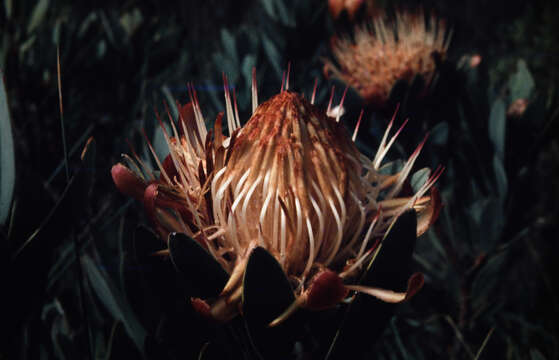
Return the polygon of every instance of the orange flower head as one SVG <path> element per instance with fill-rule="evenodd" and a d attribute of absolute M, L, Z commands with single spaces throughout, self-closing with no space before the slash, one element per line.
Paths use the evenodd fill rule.
<path fill-rule="evenodd" d="M 387 102 L 391 89 L 399 79 L 411 82 L 415 75 L 421 75 L 426 81 L 426 85 L 431 82 L 436 69 L 435 55 L 444 60 L 448 48 L 451 36 L 446 34 L 444 23 L 431 16 L 428 26 L 422 13 L 416 14 L 402 12 L 397 14 L 394 22 L 387 22 L 381 17 L 376 17 L 370 25 L 356 27 L 353 38 L 346 36 L 333 38 L 331 48 L 337 65 L 330 61 L 325 61 L 325 71 L 328 76 L 332 75 L 355 89 L 366 103 L 382 108 Z"/>

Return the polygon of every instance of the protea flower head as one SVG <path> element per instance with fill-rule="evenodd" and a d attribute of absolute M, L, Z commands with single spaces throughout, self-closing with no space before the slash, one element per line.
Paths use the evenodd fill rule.
<path fill-rule="evenodd" d="M 451 37 L 449 33 L 445 38 L 446 31 L 444 23 L 431 16 L 427 25 L 423 13 L 414 13 L 398 12 L 393 22 L 387 22 L 381 17 L 377 17 L 369 24 L 365 26 L 361 25 L 355 28 L 353 38 L 347 35 L 333 38 L 331 46 L 334 58 L 338 65 L 326 60 L 324 70 L 327 76 L 332 75 L 355 89 L 366 103 L 379 107 L 383 107 L 387 101 L 392 88 L 398 80 L 404 80 L 409 82 L 417 75 L 422 75 L 427 85 L 432 81 L 436 68 L 435 56 L 444 59 Z"/>
<path fill-rule="evenodd" d="M 278 262 L 293 286 L 297 306 L 319 309 L 333 306 L 347 296 L 349 290 L 363 291 L 387 301 L 397 302 L 408 298 L 422 281 L 418 276 L 413 279 L 414 288 L 408 293 L 395 293 L 387 290 L 352 286 L 351 281 L 378 250 L 378 244 L 397 217 L 412 207 L 418 212 L 417 234 L 423 234 L 437 216 L 440 206 L 438 194 L 433 185 L 443 170 L 438 168 L 416 193 L 403 191 L 406 181 L 423 145 L 424 140 L 399 171 L 387 174 L 382 171 L 384 158 L 405 124 L 391 136 L 394 119 L 390 122 L 374 158 L 370 160 L 358 150 L 340 122 L 340 111 L 336 119 L 326 115 L 331 109 L 331 101 L 326 112 L 314 104 L 314 92 L 310 100 L 288 89 L 288 80 L 279 93 L 259 106 L 253 69 L 252 117 L 242 126 L 235 101 L 231 101 L 225 78 L 225 94 L 228 137 L 222 133 L 222 113 L 218 115 L 213 129 L 207 131 L 195 91 L 190 87 L 191 102 L 180 107 L 179 126 L 169 117 L 172 134 L 165 133 L 170 153 L 162 162 L 155 157 L 160 173 L 159 177 L 154 174 L 141 175 L 142 161 L 136 155 L 136 161 L 124 154 L 130 168 L 121 163 L 112 166 L 112 176 L 117 187 L 121 192 L 141 200 L 158 231 L 165 240 L 170 232 L 182 232 L 199 242 L 230 276 L 218 299 L 196 299 L 196 304 L 206 306 L 206 313 L 217 319 L 227 319 L 236 313 L 241 296 L 242 278 L 251 251 L 258 246 L 266 249 Z M 357 134 L 358 124 L 353 135 L 353 141 Z"/>

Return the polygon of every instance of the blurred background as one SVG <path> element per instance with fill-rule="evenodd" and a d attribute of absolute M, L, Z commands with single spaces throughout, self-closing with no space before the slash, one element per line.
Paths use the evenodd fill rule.
<path fill-rule="evenodd" d="M 242 120 L 249 118 L 251 71 L 255 66 L 261 102 L 279 91 L 284 70 L 291 61 L 290 89 L 309 95 L 318 79 L 317 103 L 326 106 L 331 85 L 336 85 L 335 101 L 339 101 L 345 84 L 323 76 L 324 59 L 332 59 L 330 44 L 333 35 L 346 33 L 373 14 L 419 9 L 443 19 L 453 34 L 449 49 L 427 98 L 416 97 L 412 85 L 392 93 L 392 103 L 402 103 L 397 119 L 410 118 L 410 123 L 389 157 L 396 159 L 412 152 L 428 130 L 431 135 L 415 168 L 443 164 L 447 169 L 437 184 L 445 205 L 437 224 L 418 240 L 413 267 L 425 274 L 426 286 L 411 302 L 399 307 L 375 345 L 360 357 L 371 359 L 559 359 L 558 245 L 559 191 L 558 85 L 559 81 L 559 3 L 542 0 L 527 1 L 369 1 L 353 16 L 332 17 L 327 0 L 134 1 L 83 3 L 48 0 L 3 0 L 0 9 L 0 65 L 12 127 L 2 121 L 0 181 L 9 190 L 11 173 L 15 173 L 11 206 L 3 204 L 5 217 L 0 224 L 2 311 L 0 359 L 157 358 L 196 358 L 206 342 L 202 334 L 207 329 L 189 315 L 180 296 L 172 302 L 158 301 L 176 289 L 176 282 L 155 292 L 138 285 L 142 277 L 151 276 L 130 261 L 138 225 L 149 225 L 141 205 L 120 194 L 113 185 L 109 170 L 132 145 L 142 158 L 149 159 L 142 133 L 143 128 L 161 156 L 165 156 L 164 140 L 156 125 L 155 111 L 164 111 L 163 103 L 188 102 L 187 83 L 193 82 L 208 124 L 224 109 L 222 72 L 236 92 Z M 363 104 L 357 92 L 349 89 L 344 120 L 352 130 L 362 107 L 367 111 L 356 143 L 365 154 L 372 155 L 395 106 L 378 110 Z M 59 52 L 63 122 L 62 126 L 57 81 L 57 48 Z M 525 106 L 516 112 L 511 106 L 519 98 Z M 301 349 L 294 358 L 314 358 Z M 10 155 L 15 157 L 15 169 L 9 166 Z M 304 349 L 323 346 L 313 341 Z"/>

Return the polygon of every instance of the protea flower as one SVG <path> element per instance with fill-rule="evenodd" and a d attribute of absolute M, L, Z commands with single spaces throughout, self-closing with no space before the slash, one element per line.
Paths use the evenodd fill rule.
<path fill-rule="evenodd" d="M 411 193 L 405 189 L 406 181 L 425 141 L 421 143 L 399 171 L 388 174 L 382 172 L 383 160 L 405 123 L 389 138 L 394 119 L 390 122 L 374 158 L 370 160 L 358 150 L 337 117 L 328 117 L 331 106 L 325 111 L 314 105 L 314 92 L 309 102 L 304 96 L 288 90 L 288 84 L 276 95 L 259 106 L 253 70 L 252 115 L 243 126 L 225 81 L 225 94 L 228 137 L 222 133 L 222 113 L 218 115 L 213 129 L 207 131 L 195 91 L 190 87 L 190 102 L 180 108 L 178 127 L 169 114 L 172 135 L 165 132 L 170 154 L 162 161 L 155 157 L 160 173 L 159 177 L 144 169 L 145 177 L 141 173 L 142 161 L 123 155 L 130 164 L 130 168 L 120 163 L 113 166 L 112 175 L 117 189 L 143 202 L 148 214 L 164 240 L 171 231 L 185 233 L 204 247 L 230 276 L 218 299 L 195 299 L 198 308 L 206 306 L 206 314 L 216 319 L 225 320 L 237 313 L 242 285 L 242 277 L 251 251 L 257 247 L 265 248 L 278 262 L 293 286 L 296 302 L 289 312 L 299 306 L 317 309 L 333 306 L 346 297 L 350 290 L 362 291 L 387 301 L 396 302 L 406 299 L 422 284 L 422 277 L 415 276 L 407 293 L 397 293 L 387 290 L 352 286 L 351 282 L 379 248 L 379 243 L 395 219 L 406 210 L 412 208 L 418 212 L 417 235 L 424 233 L 438 215 L 440 204 L 438 194 L 433 185 L 443 170 L 438 168 L 417 192 Z M 357 136 L 358 125 L 352 137 Z"/>
<path fill-rule="evenodd" d="M 331 46 L 333 54 L 338 66 L 326 59 L 324 69 L 327 76 L 332 75 L 354 88 L 367 103 L 381 108 L 386 104 L 391 90 L 398 80 L 404 80 L 410 82 L 417 75 L 421 75 L 427 85 L 432 81 L 436 69 L 435 56 L 444 59 L 451 38 L 450 34 L 445 38 L 446 31 L 444 23 L 431 16 L 428 26 L 422 13 L 416 14 L 402 12 L 396 14 L 394 22 L 387 22 L 381 17 L 376 17 L 370 25 L 356 27 L 353 38 L 346 36 L 334 37 Z"/>

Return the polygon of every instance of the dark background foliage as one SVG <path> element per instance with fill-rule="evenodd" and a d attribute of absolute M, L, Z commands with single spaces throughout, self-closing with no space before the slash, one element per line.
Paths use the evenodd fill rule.
<path fill-rule="evenodd" d="M 224 107 L 221 73 L 225 72 L 236 91 L 242 118 L 247 118 L 250 110 L 250 76 L 253 65 L 257 70 L 260 99 L 266 99 L 279 90 L 283 70 L 292 62 L 291 88 L 310 95 L 315 77 L 319 82 L 318 104 L 326 103 L 329 86 L 336 83 L 338 100 L 344 85 L 323 78 L 321 58 L 329 57 L 328 40 L 338 30 L 348 28 L 347 19 L 334 23 L 327 12 L 327 1 L 268 0 L 159 2 L 135 1 L 83 3 L 48 0 L 4 0 L 0 9 L 0 62 L 13 126 L 16 184 L 9 221 L 0 230 L 2 298 L 0 359 L 88 358 L 89 350 L 96 358 L 195 358 L 201 351 L 208 358 L 239 349 L 218 349 L 205 345 L 212 326 L 195 317 L 178 294 L 184 285 L 167 262 L 162 269 L 152 259 L 138 267 L 135 257 L 155 251 L 162 245 L 145 229 L 137 231 L 137 224 L 147 224 L 141 206 L 116 192 L 109 171 L 130 140 L 143 157 L 149 158 L 140 130 L 144 127 L 158 151 L 163 152 L 162 135 L 155 125 L 154 109 L 162 110 L 162 102 L 187 101 L 187 82 L 195 83 L 206 119 L 211 122 Z M 438 223 L 418 241 L 412 267 L 425 273 L 426 286 L 411 303 L 400 306 L 367 358 L 390 359 L 476 358 L 549 359 L 559 358 L 559 302 L 557 290 L 557 230 L 559 190 L 558 94 L 559 75 L 558 4 L 545 1 L 374 1 L 378 9 L 422 8 L 445 19 L 453 34 L 448 61 L 441 65 L 439 81 L 426 101 L 415 100 L 411 89 L 401 97 L 400 120 L 409 116 L 411 121 L 391 156 L 397 158 L 410 153 L 428 130 L 431 134 L 417 167 L 443 164 L 448 168 L 438 183 L 445 205 Z M 357 143 L 365 153 L 372 154 L 388 116 L 369 109 Z M 344 120 L 352 128 L 362 105 L 356 93 L 350 90 Z M 57 47 L 60 55 L 65 134 L 61 132 L 57 78 Z M 528 110 L 520 117 L 506 116 L 507 107 L 517 98 L 528 99 Z M 309 355 L 302 350 L 326 346 L 313 338 L 297 348 L 299 359 Z M 479 66 L 470 69 L 468 59 L 476 53 L 483 57 Z M 64 140 L 67 144 L 69 177 L 65 175 Z M 79 157 L 89 137 L 94 137 L 83 160 Z M 228 334 L 217 336 L 233 336 L 242 324 L 233 323 Z M 332 314 L 324 314 L 315 324 L 327 324 Z M 247 339 L 236 338 L 245 353 Z"/>

